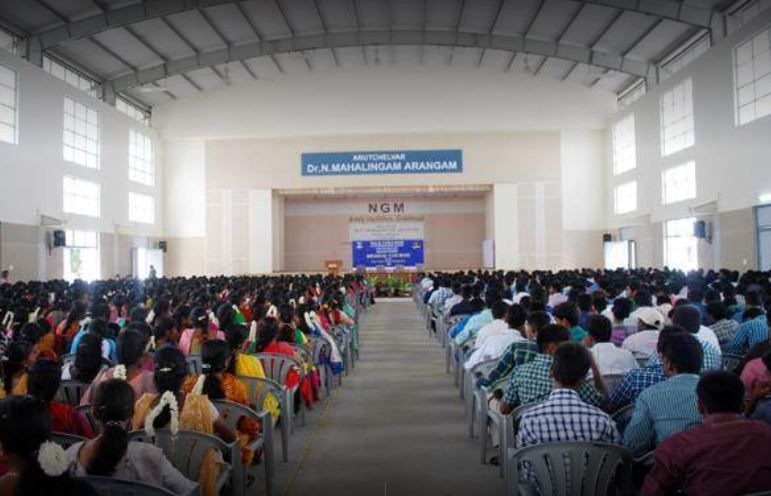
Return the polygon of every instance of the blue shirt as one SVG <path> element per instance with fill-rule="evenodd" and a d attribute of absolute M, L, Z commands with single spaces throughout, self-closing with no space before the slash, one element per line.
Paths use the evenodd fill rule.
<path fill-rule="evenodd" d="M 698 425 L 702 422 L 702 418 L 697 409 L 696 387 L 700 377 L 695 374 L 677 374 L 660 383 L 646 389 L 638 396 L 633 414 L 629 424 L 624 432 L 624 445 L 637 457 L 649 452 L 670 436 Z"/>
<path fill-rule="evenodd" d="M 768 339 L 767 319 L 766 315 L 761 315 L 749 321 L 742 323 L 736 330 L 731 340 L 725 346 L 725 351 L 729 353 L 743 354 L 757 344 Z"/>
<path fill-rule="evenodd" d="M 665 380 L 666 379 L 661 364 L 656 366 L 637 369 L 632 370 L 626 374 L 620 383 L 612 390 L 610 398 L 611 407 L 615 410 L 635 402 L 640 393 L 646 389 Z"/>
<path fill-rule="evenodd" d="M 480 329 L 494 320 L 490 309 L 486 309 L 478 314 L 472 316 L 466 324 L 462 331 L 457 334 L 454 338 L 455 343 L 459 345 L 466 341 L 468 339 L 475 336 Z"/>

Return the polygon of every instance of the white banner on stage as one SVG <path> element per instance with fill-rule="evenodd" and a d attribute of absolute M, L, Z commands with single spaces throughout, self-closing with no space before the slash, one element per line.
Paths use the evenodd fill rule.
<path fill-rule="evenodd" d="M 424 222 L 351 222 L 349 225 L 351 241 L 401 240 L 424 240 Z"/>

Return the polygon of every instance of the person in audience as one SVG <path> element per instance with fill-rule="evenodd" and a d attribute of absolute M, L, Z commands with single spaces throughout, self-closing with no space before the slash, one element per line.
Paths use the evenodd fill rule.
<path fill-rule="evenodd" d="M 625 339 L 621 345 L 622 348 L 631 352 L 635 358 L 639 360 L 648 359 L 656 350 L 660 330 L 663 326 L 664 318 L 656 309 L 649 307 L 644 307 L 637 312 L 637 332 L 630 335 Z"/>
<path fill-rule="evenodd" d="M 56 331 L 57 339 L 57 351 L 62 351 L 71 349 L 70 343 L 81 329 L 81 321 L 85 319 L 86 315 L 86 307 L 80 300 L 73 303 L 66 319 L 61 322 Z"/>
<path fill-rule="evenodd" d="M 743 323 L 738 326 L 732 338 L 725 346 L 725 352 L 742 355 L 758 344 L 769 340 L 767 317 L 761 308 L 752 307 L 745 311 L 743 315 Z"/>
<path fill-rule="evenodd" d="M 584 329 L 587 329 L 589 317 L 594 314 L 593 299 L 591 294 L 587 293 L 580 293 L 577 298 L 577 305 L 579 312 L 579 320 L 578 325 Z"/>
<path fill-rule="evenodd" d="M 202 367 L 204 379 L 202 392 L 211 400 L 226 400 L 241 404 L 245 406 L 249 406 L 248 392 L 246 386 L 236 378 L 234 374 L 228 371 L 233 357 L 233 352 L 228 343 L 221 340 L 214 339 L 204 341 L 201 349 Z M 183 384 L 182 390 L 187 394 L 192 392 L 198 381 L 198 377 L 189 377 Z"/>
<path fill-rule="evenodd" d="M 95 439 L 73 444 L 66 452 L 71 474 L 76 477 L 91 475 L 143 481 L 142 482 L 166 488 L 176 494 L 187 494 L 197 485 L 183 476 L 164 455 L 162 449 L 150 443 L 140 442 L 129 442 L 128 431 L 131 426 L 134 410 L 135 397 L 133 388 L 126 381 L 119 379 L 108 379 L 95 386 L 92 409 L 93 415 L 100 427 L 100 434 Z"/>
<path fill-rule="evenodd" d="M 597 367 L 602 375 L 611 375 L 624 374 L 633 369 L 638 368 L 638 364 L 631 352 L 625 349 L 619 348 L 614 345 L 610 342 L 612 329 L 612 324 L 607 318 L 601 315 L 591 315 L 588 320 L 587 336 L 583 340 L 583 345 L 590 349 Z"/>
<path fill-rule="evenodd" d="M 53 431 L 66 433 L 88 438 L 93 438 L 94 434 L 90 424 L 83 414 L 67 403 L 54 400 L 61 384 L 61 366 L 55 361 L 48 359 L 38 359 L 30 368 L 28 374 L 28 394 L 40 401 L 41 405 L 46 406 L 51 418 L 51 426 Z"/>
<path fill-rule="evenodd" d="M 624 432 L 624 445 L 636 456 L 640 456 L 660 445 L 662 441 L 674 434 L 690 428 L 701 423 L 701 418 L 696 408 L 696 390 L 703 359 L 702 347 L 696 337 L 689 333 L 675 333 L 665 340 L 661 355 L 665 380 L 642 391 L 637 398 L 631 420 Z"/>
<path fill-rule="evenodd" d="M 463 286 L 461 292 L 463 300 L 451 308 L 449 315 L 451 316 L 462 315 L 471 315 L 480 312 L 483 308 L 484 304 L 472 285 L 467 284 Z"/>
<path fill-rule="evenodd" d="M 560 305 L 567 302 L 568 298 L 562 292 L 563 286 L 558 280 L 554 279 L 548 286 L 548 295 L 547 306 L 554 310 Z M 574 325 L 577 325 L 577 317 L 576 322 Z"/>
<path fill-rule="evenodd" d="M 517 433 L 516 443 L 519 448 L 546 443 L 570 441 L 583 441 L 621 444 L 621 438 L 614 421 L 604 412 L 595 406 L 586 403 L 578 392 L 585 383 L 587 374 L 591 368 L 592 360 L 586 349 L 577 343 L 567 342 L 559 345 L 555 351 L 551 372 L 553 387 L 547 399 L 528 410 L 522 416 Z"/>
<path fill-rule="evenodd" d="M 539 352 L 530 363 L 516 367 L 513 371 L 500 404 L 500 412 L 505 415 L 509 413 L 518 406 L 540 402 L 548 397 L 552 389 L 552 383 L 550 373 L 553 362 L 553 356 L 558 346 L 570 339 L 568 331 L 563 326 L 551 324 L 538 333 L 537 340 Z M 598 372 L 594 378 L 594 384 L 585 383 L 580 386 L 577 391 L 582 400 L 591 405 L 598 406 L 602 404 L 603 398 L 601 391 L 605 390 L 601 377 Z"/>
<path fill-rule="evenodd" d="M 177 326 L 176 321 L 171 317 L 163 316 L 155 319 L 155 327 L 153 328 L 151 349 L 158 351 L 166 347 L 177 347 L 180 335 Z"/>
<path fill-rule="evenodd" d="M 676 306 L 673 311 L 672 318 L 673 324 L 694 335 L 701 346 L 703 351 L 702 367 L 702 371 L 715 370 L 722 370 L 722 354 L 718 344 L 712 344 L 717 342 L 717 337 L 706 335 L 701 332 L 705 329 L 711 333 L 711 330 L 700 325 L 701 317 L 697 309 L 693 306 L 687 303 Z M 655 366 L 661 363 L 659 354 L 653 354 L 648 363 L 649 367 Z"/>
<path fill-rule="evenodd" d="M 484 345 L 485 340 L 491 337 L 503 334 L 510 330 L 510 326 L 506 319 L 509 311 L 509 305 L 502 300 L 494 302 L 491 309 L 493 321 L 483 327 L 478 331 L 475 342 L 474 347 L 478 348 Z"/>
<path fill-rule="evenodd" d="M 462 288 L 461 282 L 456 280 L 452 284 L 452 295 L 445 302 L 442 308 L 442 315 L 448 315 L 453 307 L 457 304 L 463 301 Z"/>
<path fill-rule="evenodd" d="M 475 338 L 479 330 L 494 320 L 491 308 L 495 301 L 502 299 L 501 296 L 497 290 L 489 288 L 485 300 L 485 306 L 486 308 L 475 314 L 468 319 L 460 332 L 457 333 L 453 339 L 458 346 L 472 338 Z"/>
<path fill-rule="evenodd" d="M 506 318 L 506 328 L 501 332 L 489 329 L 492 324 L 488 325 L 484 340 L 480 343 L 481 334 L 485 329 L 480 330 L 480 334 L 477 338 L 474 351 L 464 364 L 464 368 L 471 370 L 478 364 L 490 360 L 497 360 L 515 341 L 525 341 L 521 331 L 525 323 L 525 312 L 521 305 L 515 304 L 510 307 L 501 301 L 500 303 L 507 309 Z M 493 311 L 494 315 L 502 309 L 494 306 Z"/>
<path fill-rule="evenodd" d="M 611 308 L 605 311 L 604 315 L 612 321 L 612 344 L 620 346 L 624 339 L 635 332 L 636 328 L 627 323 L 631 313 L 632 305 L 630 300 L 624 297 L 615 299 Z"/>
<path fill-rule="evenodd" d="M 4 361 L 2 369 L 3 375 L 3 396 L 8 395 L 23 395 L 27 393 L 27 369 L 37 358 L 37 349 L 32 342 L 21 339 L 14 341 L 7 347 Z"/>
<path fill-rule="evenodd" d="M 75 354 L 74 361 L 64 362 L 62 369 L 62 380 L 75 380 L 86 383 L 91 383 L 105 364 L 102 354 L 102 339 L 100 335 L 94 334 L 87 334 L 81 339 Z"/>
<path fill-rule="evenodd" d="M 487 378 L 481 377 L 477 380 L 477 386 L 486 388 L 494 385 L 508 376 L 516 367 L 531 362 L 539 352 L 539 350 L 536 340 L 540 331 L 549 325 L 550 319 L 549 315 L 543 311 L 536 311 L 530 313 L 527 317 L 525 323 L 525 340 L 518 340 L 513 342 L 500 358 L 495 368 L 491 372 Z"/>
<path fill-rule="evenodd" d="M 771 350 L 768 350 L 760 357 L 749 361 L 744 367 L 741 372 L 741 380 L 744 386 L 748 399 L 756 389 L 758 383 L 771 381 Z"/>
<path fill-rule="evenodd" d="M 142 361 L 144 357 L 147 338 L 139 332 L 132 330 L 128 330 L 119 336 L 117 346 L 118 365 L 100 373 L 85 392 L 81 400 L 81 405 L 91 404 L 94 390 L 98 384 L 104 381 L 116 378 L 126 380 L 133 389 L 136 396 L 140 397 L 145 393 L 156 393 L 153 377 L 153 372 L 142 368 Z"/>
<path fill-rule="evenodd" d="M 706 306 L 706 310 L 709 322 L 709 326 L 715 334 L 722 350 L 732 338 L 739 324 L 734 320 L 730 318 L 730 314 L 725 304 L 720 301 L 713 301 Z"/>
<path fill-rule="evenodd" d="M 588 332 L 578 325 L 579 316 L 577 308 L 571 303 L 565 302 L 553 307 L 553 316 L 556 324 L 561 326 L 569 331 L 571 341 L 581 343 L 586 336 Z"/>
<path fill-rule="evenodd" d="M 649 496 L 674 493 L 679 490 L 686 494 L 704 496 L 738 496 L 771 489 L 771 426 L 754 420 L 747 420 L 741 415 L 744 397 L 744 389 L 740 380 L 730 372 L 717 371 L 705 373 L 696 386 L 697 408 L 704 420 L 701 424 L 667 438 L 656 449 L 653 467 L 646 478 L 641 491 L 641 496 Z"/>
<path fill-rule="evenodd" d="M 114 340 L 108 337 L 108 326 L 107 321 L 101 318 L 97 318 L 90 321 L 89 324 L 79 331 L 72 341 L 70 352 L 76 353 L 79 345 L 84 336 L 91 334 L 101 337 L 102 357 L 107 360 L 116 361 L 116 344 Z"/>
<path fill-rule="evenodd" d="M 97 496 L 96 492 L 88 483 L 69 476 L 67 464 L 59 462 L 64 456 L 63 448 L 51 441 L 51 420 L 44 405 L 31 396 L 11 396 L 0 401 L 0 447 L 4 460 L 10 466 L 10 470 L 0 478 L 0 496 Z"/>
<path fill-rule="evenodd" d="M 184 330 L 179 339 L 179 348 L 186 356 L 192 354 L 201 354 L 202 344 L 208 340 L 225 340 L 225 333 L 213 327 L 209 319 L 209 316 L 205 309 L 201 307 L 192 309 L 190 317 L 193 327 Z"/>

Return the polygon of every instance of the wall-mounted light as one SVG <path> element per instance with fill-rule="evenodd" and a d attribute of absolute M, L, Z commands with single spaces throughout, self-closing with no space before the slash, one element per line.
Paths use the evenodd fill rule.
<path fill-rule="evenodd" d="M 758 196 L 758 200 L 760 204 L 767 204 L 771 203 L 771 192 L 767 193 L 763 193 Z"/>

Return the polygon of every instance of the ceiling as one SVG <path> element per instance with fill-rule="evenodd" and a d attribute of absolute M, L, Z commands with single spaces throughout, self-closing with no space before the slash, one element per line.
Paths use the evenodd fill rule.
<path fill-rule="evenodd" d="M 27 38 L 30 60 L 37 60 L 45 52 L 75 63 L 104 82 L 104 88 L 151 105 L 242 81 L 292 73 L 368 65 L 414 64 L 473 67 L 482 70 L 527 72 L 535 76 L 554 78 L 617 92 L 641 77 L 655 75 L 655 64 L 684 42 L 713 25 L 713 16 L 729 6 L 723 0 L 247 0 L 0 0 L 0 24 Z"/>

